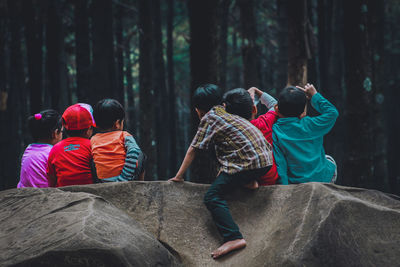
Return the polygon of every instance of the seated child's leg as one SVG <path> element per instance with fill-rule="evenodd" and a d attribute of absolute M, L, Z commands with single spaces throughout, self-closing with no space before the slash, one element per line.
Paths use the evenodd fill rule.
<path fill-rule="evenodd" d="M 237 225 L 233 220 L 226 202 L 224 195 L 232 191 L 236 187 L 244 186 L 245 185 L 259 177 L 263 173 L 265 173 L 266 169 L 257 170 L 248 172 L 242 172 L 237 174 L 231 175 L 222 172 L 211 185 L 204 198 L 204 202 L 211 213 L 218 230 L 224 239 L 224 244 L 214 251 L 211 255 L 214 259 L 224 255 L 234 250 L 240 249 L 245 247 L 246 243 Z"/>
<path fill-rule="evenodd" d="M 225 173 L 221 173 L 212 184 L 206 194 L 205 193 L 204 202 L 211 214 L 213 218 L 219 232 L 222 236 L 225 242 L 237 239 L 242 239 L 243 237 L 238 228 L 231 215 L 225 199 L 224 195 L 228 193 L 235 187 L 233 183 L 234 182 L 233 175 L 229 175 Z"/>
<path fill-rule="evenodd" d="M 334 159 L 332 159 L 334 158 L 328 155 L 325 155 L 327 160 L 328 160 L 334 164 L 335 166 L 335 171 L 331 181 L 331 183 L 336 183 L 337 177 L 337 165 Z"/>

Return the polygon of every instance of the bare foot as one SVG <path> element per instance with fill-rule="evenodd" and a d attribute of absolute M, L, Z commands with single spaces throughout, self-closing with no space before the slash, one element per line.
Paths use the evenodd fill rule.
<path fill-rule="evenodd" d="M 254 190 L 259 188 L 259 184 L 258 184 L 257 180 L 255 180 L 253 181 L 248 184 L 244 185 L 244 187 L 250 189 Z"/>
<path fill-rule="evenodd" d="M 229 241 L 225 243 L 214 251 L 213 251 L 211 255 L 213 259 L 216 259 L 234 250 L 240 249 L 245 247 L 246 245 L 246 241 L 243 239 L 238 239 L 230 241 Z"/>

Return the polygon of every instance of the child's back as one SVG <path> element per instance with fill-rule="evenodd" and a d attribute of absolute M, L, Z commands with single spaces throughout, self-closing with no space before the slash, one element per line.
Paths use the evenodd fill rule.
<path fill-rule="evenodd" d="M 248 91 L 242 88 L 233 89 L 225 93 L 223 99 L 227 112 L 238 115 L 248 120 L 261 131 L 268 143 L 272 145 L 272 126 L 276 121 L 278 117 L 276 113 L 273 110 L 277 101 L 271 96 L 252 86 Z M 259 185 L 263 186 L 276 184 L 278 178 L 278 174 L 275 162 L 271 167 L 269 171 L 257 179 Z M 257 109 L 253 101 L 254 97 L 258 97 L 267 108 L 268 112 L 257 117 L 256 119 Z"/>
<path fill-rule="evenodd" d="M 48 171 L 49 177 L 53 177 L 57 179 L 52 179 L 52 185 L 58 187 L 73 185 L 93 184 L 93 180 L 90 165 L 92 158 L 90 146 L 90 141 L 88 138 L 80 137 L 68 137 L 54 146 L 50 153 L 48 161 L 49 166 Z"/>
<path fill-rule="evenodd" d="M 304 117 L 299 114 L 283 114 L 285 117 L 280 118 L 273 126 L 273 140 L 274 154 L 282 184 L 294 183 L 317 182 L 332 182 L 336 169 L 335 163 L 327 159 L 323 146 L 323 136 L 329 132 L 333 126 L 338 116 L 338 111 L 333 105 L 314 90 L 310 96 L 312 105 L 321 115 L 314 117 Z M 304 98 L 304 107 L 306 102 L 305 97 L 299 95 L 304 93 L 295 88 L 285 88 L 279 99 L 278 106 L 279 112 L 287 113 L 287 107 L 291 97 L 290 95 L 298 94 L 298 98 Z M 309 86 L 306 86 L 306 94 L 308 92 Z"/>
<path fill-rule="evenodd" d="M 89 136 L 90 137 L 92 133 L 92 127 L 94 124 L 90 106 L 86 104 L 76 104 L 67 108 L 62 117 L 63 121 L 63 125 L 69 137 L 63 140 L 54 146 L 50 152 L 48 160 L 47 173 L 51 186 L 61 187 L 62 186 L 75 185 L 92 184 L 93 180 L 90 163 L 92 159 Z"/>
<path fill-rule="evenodd" d="M 93 159 L 98 179 L 111 182 L 143 179 L 143 173 L 144 155 L 137 144 L 133 136 L 127 132 L 122 130 L 125 116 L 125 112 L 121 104 L 117 101 L 113 99 L 105 99 L 98 102 L 94 109 L 94 116 L 97 127 L 102 131 L 91 138 L 91 146 L 93 155 Z"/>
<path fill-rule="evenodd" d="M 34 142 L 27 147 L 22 157 L 21 164 L 20 180 L 17 186 L 18 188 L 25 187 L 49 187 L 49 182 L 47 178 L 46 170 L 49 154 L 54 144 L 55 144 L 61 140 L 61 117 L 57 111 L 53 110 L 45 110 L 28 118 L 28 124 L 30 132 L 34 140 Z"/>

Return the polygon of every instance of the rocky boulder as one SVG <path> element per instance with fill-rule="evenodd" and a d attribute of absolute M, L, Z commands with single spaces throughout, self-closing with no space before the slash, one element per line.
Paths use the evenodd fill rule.
<path fill-rule="evenodd" d="M 159 242 L 131 217 L 101 197 L 86 193 L 78 192 L 79 193 L 66 192 L 56 189 L 29 189 L 16 189 L 0 192 L 0 266 L 176 266 L 181 264 Z"/>
<path fill-rule="evenodd" d="M 400 197 L 371 190 L 344 187 L 328 184 L 313 183 L 287 186 L 273 186 L 261 188 L 255 192 L 243 189 L 233 193 L 229 198 L 229 204 L 233 216 L 249 244 L 246 248 L 215 261 L 210 256 L 211 251 L 222 243 L 209 213 L 201 201 L 208 186 L 188 183 L 180 184 L 169 182 L 126 182 L 62 188 L 66 191 L 83 191 L 103 197 L 143 225 L 152 235 L 163 243 L 166 248 L 186 266 L 363 266 L 394 266 L 400 263 Z M 14 227 L 18 227 L 18 220 L 14 219 Z"/>

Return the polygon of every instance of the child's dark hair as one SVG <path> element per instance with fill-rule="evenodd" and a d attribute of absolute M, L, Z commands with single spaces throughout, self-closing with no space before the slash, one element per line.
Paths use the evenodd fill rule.
<path fill-rule="evenodd" d="M 237 88 L 229 91 L 224 94 L 223 99 L 223 103 L 225 103 L 227 112 L 237 115 L 249 120 L 251 119 L 253 106 L 253 102 L 250 95 L 247 90 L 246 90 L 242 88 Z"/>
<path fill-rule="evenodd" d="M 61 119 L 61 115 L 57 111 L 50 109 L 47 110 L 44 110 L 38 113 L 33 115 L 28 118 L 28 127 L 32 136 L 35 141 L 52 139 L 54 130 L 60 131 L 62 127 Z"/>
<path fill-rule="evenodd" d="M 278 105 L 279 111 L 283 116 L 288 117 L 299 117 L 304 111 L 306 104 L 307 101 L 305 93 L 301 90 L 295 87 L 291 86 L 284 88 L 280 94 L 278 100 Z"/>
<path fill-rule="evenodd" d="M 194 107 L 202 111 L 207 112 L 213 107 L 217 105 L 220 105 L 222 101 L 222 91 L 220 87 L 216 85 L 212 84 L 205 84 L 200 86 L 195 90 L 195 91 L 192 98 Z"/>
<path fill-rule="evenodd" d="M 115 122 L 118 120 L 122 121 L 125 117 L 125 112 L 123 107 L 117 100 L 113 99 L 104 99 L 100 101 L 95 105 L 93 112 L 94 119 L 97 127 L 104 130 L 112 128 Z"/>

